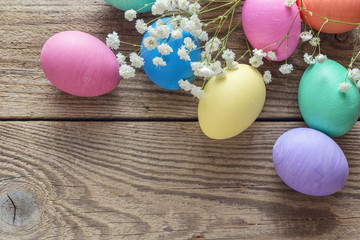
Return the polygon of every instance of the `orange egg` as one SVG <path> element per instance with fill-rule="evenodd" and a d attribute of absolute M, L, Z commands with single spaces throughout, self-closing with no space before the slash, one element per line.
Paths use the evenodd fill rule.
<path fill-rule="evenodd" d="M 304 22 L 311 26 L 314 30 L 319 30 L 325 21 L 325 20 L 315 15 L 316 14 L 325 17 L 329 19 L 343 22 L 354 23 L 360 23 L 360 0 L 302 0 L 304 7 L 309 11 L 313 13 L 312 16 L 309 12 L 303 11 L 301 12 L 301 16 Z M 325 24 L 321 32 L 330 33 L 341 33 L 349 31 L 357 27 L 357 25 L 351 25 L 329 22 Z M 301 4 L 301 0 L 297 0 L 297 4 L 300 8 Z"/>

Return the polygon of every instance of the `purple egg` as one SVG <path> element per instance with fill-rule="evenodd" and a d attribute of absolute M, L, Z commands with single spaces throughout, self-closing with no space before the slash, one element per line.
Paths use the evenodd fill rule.
<path fill-rule="evenodd" d="M 317 196 L 324 196 L 332 194 L 340 190 L 345 184 L 349 174 L 349 170 L 347 160 L 343 152 L 336 142 L 326 135 L 316 130 L 308 128 L 297 128 L 286 132 L 278 138 L 274 146 L 273 151 L 273 161 L 277 172 L 281 179 L 290 187 L 297 191 L 308 195 Z"/>

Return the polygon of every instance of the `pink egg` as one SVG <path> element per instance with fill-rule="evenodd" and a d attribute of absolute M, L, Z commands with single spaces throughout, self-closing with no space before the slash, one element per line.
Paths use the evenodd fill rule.
<path fill-rule="evenodd" d="M 116 88 L 120 81 L 119 68 L 119 64 L 113 52 L 102 42 L 98 39 L 86 33 L 75 31 L 66 31 L 53 35 L 44 45 L 41 54 L 41 64 L 46 77 L 59 89 L 70 94 L 86 97 L 99 96 L 107 93 Z"/>
<path fill-rule="evenodd" d="M 298 44 L 301 31 L 301 22 L 297 6 L 287 7 L 285 4 L 285 0 L 246 0 L 243 7 L 242 14 L 242 21 L 245 34 L 250 43 L 254 48 L 261 49 L 265 48 L 264 52 L 272 51 L 276 51 L 277 59 L 276 61 L 281 61 L 292 55 Z M 288 32 L 292 24 L 292 27 L 290 31 L 288 40 L 281 41 L 281 40 Z M 272 45 L 277 43 L 279 40 L 280 42 L 276 45 Z M 288 43 L 288 52 L 287 49 L 287 41 Z"/>

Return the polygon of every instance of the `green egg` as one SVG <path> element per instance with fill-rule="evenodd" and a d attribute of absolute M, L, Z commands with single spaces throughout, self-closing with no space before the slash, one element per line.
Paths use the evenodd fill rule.
<path fill-rule="evenodd" d="M 124 11 L 126 11 L 132 9 L 139 12 L 140 13 L 147 12 L 151 11 L 151 5 L 147 6 L 148 7 L 142 8 L 147 4 L 153 3 L 156 1 L 154 0 L 104 0 L 113 6 Z"/>
<path fill-rule="evenodd" d="M 347 77 L 347 69 L 335 61 L 327 59 L 324 63 L 317 63 L 308 67 L 301 79 L 298 92 L 298 98 L 300 111 L 307 125 L 312 128 L 320 131 L 332 137 L 337 137 L 345 134 L 352 129 L 358 119 L 360 111 L 360 99 L 358 87 L 351 81 Z M 345 93 L 341 92 L 339 88 L 339 84 L 345 81 L 345 80 L 351 84 L 349 91 Z"/>

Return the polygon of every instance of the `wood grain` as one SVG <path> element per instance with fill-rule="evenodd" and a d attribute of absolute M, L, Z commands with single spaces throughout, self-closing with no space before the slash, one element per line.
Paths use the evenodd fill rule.
<path fill-rule="evenodd" d="M 37 202 L 39 213 L 38 220 L 29 226 L 18 226 L 0 221 L 0 239 L 147 239 L 204 239 L 208 240 L 231 239 L 359 239 L 360 197 L 360 166 L 358 162 L 360 138 L 360 123 L 345 137 L 336 139 L 346 154 L 350 167 L 350 176 L 346 186 L 339 192 L 329 197 L 311 197 L 300 194 L 288 188 L 276 174 L 272 162 L 272 147 L 277 138 L 286 130 L 303 126 L 302 122 L 284 123 L 258 122 L 241 135 L 230 140 L 218 141 L 211 140 L 202 135 L 197 123 L 157 122 L 4 122 L 0 123 L 0 166 L 1 172 L 0 197 L 16 188 L 32 193 Z"/>
<path fill-rule="evenodd" d="M 125 22 L 122 12 L 112 7 L 102 0 L 66 0 L 62 1 L 44 0 L 1 0 L 0 6 L 0 119 L 7 119 L 139 119 L 195 119 L 197 115 L 197 101 L 187 94 L 181 91 L 169 91 L 161 89 L 152 83 L 143 72 L 139 73 L 135 79 L 127 80 L 122 80 L 117 89 L 104 96 L 93 98 L 82 98 L 71 96 L 56 89 L 46 78 L 41 69 L 39 58 L 42 46 L 49 37 L 58 32 L 68 30 L 78 30 L 87 32 L 105 41 L 106 35 L 114 30 L 119 32 L 121 40 L 140 43 L 142 37 L 135 32 L 134 23 Z M 300 43 L 297 50 L 289 62 L 294 64 L 295 69 L 294 74 L 285 76 L 277 72 L 280 64 L 267 62 L 260 70 L 262 72 L 270 68 L 273 74 L 273 83 L 268 88 L 266 104 L 260 118 L 265 119 L 277 118 L 296 119 L 301 119 L 297 103 L 297 88 L 302 74 L 307 65 L 302 61 L 304 52 L 310 52 L 309 44 Z M 346 66 L 350 60 L 354 38 L 354 33 L 350 32 L 339 35 L 322 35 L 322 51 L 332 59 L 337 61 Z M 232 36 L 229 43 L 239 57 L 246 49 L 245 37 L 241 29 Z M 123 52 L 129 53 L 131 49 L 123 44 L 121 48 Z M 150 14 L 144 14 L 145 19 L 149 19 Z M 241 20 L 239 13 L 237 19 Z"/>

